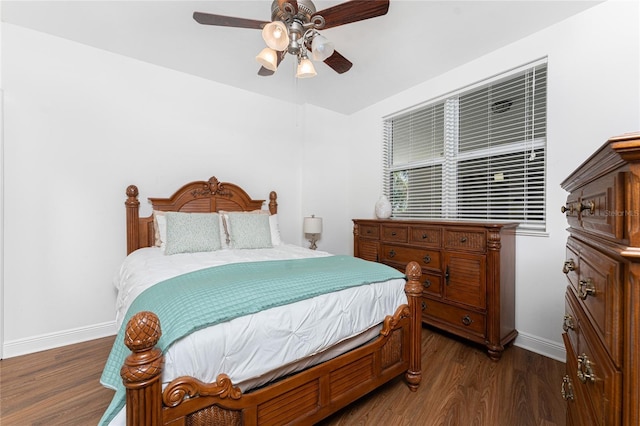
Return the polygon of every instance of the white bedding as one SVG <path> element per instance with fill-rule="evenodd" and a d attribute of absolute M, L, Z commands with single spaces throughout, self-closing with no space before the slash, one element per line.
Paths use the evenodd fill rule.
<path fill-rule="evenodd" d="M 205 382 L 213 382 L 219 373 L 225 373 L 244 391 L 264 384 L 276 378 L 332 358 L 369 340 L 378 334 L 382 320 L 402 304 L 407 303 L 403 278 L 386 282 L 355 287 L 242 317 L 198 331 L 176 342 L 166 353 L 162 380 L 165 385 L 176 377 L 184 375 L 196 377 Z M 205 253 L 178 254 L 167 256 L 157 247 L 139 249 L 128 256 L 115 278 L 115 285 L 118 289 L 117 320 L 119 326 L 134 298 L 151 285 L 186 272 L 227 263 L 329 256 L 327 252 L 315 251 L 292 245 L 285 244 L 269 249 L 235 250 L 231 249 Z M 111 424 L 124 424 L 123 412 Z"/>

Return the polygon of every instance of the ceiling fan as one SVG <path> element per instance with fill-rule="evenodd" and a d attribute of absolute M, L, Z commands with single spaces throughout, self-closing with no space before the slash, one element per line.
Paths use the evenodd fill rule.
<path fill-rule="evenodd" d="M 271 7 L 271 21 L 263 21 L 198 12 L 194 12 L 193 17 L 199 24 L 254 29 L 262 29 L 262 36 L 267 45 L 255 58 L 262 65 L 257 74 L 261 76 L 273 75 L 287 53 L 297 58 L 298 64 L 296 76 L 300 78 L 314 77 L 316 73 L 308 54 L 316 61 L 322 61 L 338 73 L 342 74 L 350 69 L 353 64 L 333 48 L 333 44 L 317 31 L 385 15 L 389 7 L 389 0 L 352 0 L 318 11 L 311 0 L 274 0 Z"/>

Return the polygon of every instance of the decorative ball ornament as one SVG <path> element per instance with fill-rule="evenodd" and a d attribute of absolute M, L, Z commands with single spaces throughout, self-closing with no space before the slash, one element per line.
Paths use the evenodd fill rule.
<path fill-rule="evenodd" d="M 392 208 L 391 204 L 385 195 L 381 195 L 379 199 L 375 205 L 375 213 L 377 218 L 382 219 L 386 219 L 391 217 L 392 212 Z"/>

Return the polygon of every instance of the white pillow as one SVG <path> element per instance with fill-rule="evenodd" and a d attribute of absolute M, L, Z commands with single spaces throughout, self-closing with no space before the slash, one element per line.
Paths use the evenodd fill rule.
<path fill-rule="evenodd" d="M 219 221 L 219 215 L 215 213 L 190 213 L 168 212 L 165 214 L 166 220 L 166 234 L 167 238 L 165 250 L 165 254 L 169 255 L 173 254 L 182 253 L 205 252 L 219 250 L 221 247 Z"/>
<path fill-rule="evenodd" d="M 271 236 L 271 232 L 269 218 L 268 214 L 257 214 L 238 212 L 229 212 L 227 215 L 227 227 L 230 237 L 231 247 L 235 249 L 245 249 L 268 248 L 273 247 Z"/>
<path fill-rule="evenodd" d="M 166 218 L 165 216 L 166 212 L 162 211 L 157 211 L 153 210 L 154 224 L 154 228 L 155 234 L 154 238 L 156 247 L 160 247 L 164 251 L 166 244 Z"/>
<path fill-rule="evenodd" d="M 277 214 L 269 215 L 269 221 L 271 237 L 271 241 L 273 246 L 277 246 L 282 244 L 278 221 Z"/>

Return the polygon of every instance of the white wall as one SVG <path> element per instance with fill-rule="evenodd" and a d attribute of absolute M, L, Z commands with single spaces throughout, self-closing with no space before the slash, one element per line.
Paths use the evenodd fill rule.
<path fill-rule="evenodd" d="M 5 94 L 5 192 L 4 279 L 5 357 L 113 333 L 115 295 L 111 280 L 125 253 L 125 189 L 130 183 L 139 186 L 142 213 L 150 214 L 147 197 L 167 196 L 185 182 L 217 176 L 220 180 L 238 183 L 256 198 L 268 198 L 270 190 L 277 190 L 283 240 L 297 242 L 301 237 L 300 193 L 302 145 L 293 134 L 281 133 L 280 109 L 291 105 L 197 78 L 8 24 L 3 24 L 2 84 Z"/>
<path fill-rule="evenodd" d="M 348 117 L 320 108 L 308 105 L 305 107 L 304 126 L 304 150 L 302 189 L 302 216 L 316 215 L 323 218 L 323 231 L 317 244 L 318 249 L 337 254 L 351 254 L 350 245 L 352 238 L 352 223 L 349 217 L 349 201 L 347 196 L 349 165 L 349 150 L 350 137 Z"/>
<path fill-rule="evenodd" d="M 284 241 L 301 242 L 301 217 L 312 213 L 324 218 L 324 231 L 318 247 L 335 253 L 352 253 L 352 217 L 370 218 L 381 189 L 381 117 L 541 57 L 549 56 L 548 156 L 548 237 L 518 236 L 517 327 L 521 333 L 516 343 L 557 358 L 563 357 L 560 335 L 565 280 L 560 271 L 564 257 L 565 221 L 559 210 L 566 195 L 558 184 L 609 136 L 640 129 L 638 5 L 632 2 L 609 1 L 555 26 L 348 117 L 311 106 L 297 107 L 211 82 L 7 24 L 2 24 L 2 87 L 5 96 L 4 213 L 4 357 L 113 333 L 114 299 L 111 278 L 125 253 L 124 214 L 125 187 L 133 183 L 139 186 L 144 214 L 149 212 L 145 197 L 171 195 L 164 192 L 190 180 L 206 179 L 212 175 L 241 185 L 253 196 L 267 197 L 270 190 L 278 191 L 280 220 Z M 280 110 L 291 110 L 302 133 L 282 134 Z M 415 56 L 417 67 L 426 67 L 435 59 Z M 242 168 L 230 158 L 245 156 Z"/>
<path fill-rule="evenodd" d="M 640 130 L 640 61 L 639 8 L 637 2 L 609 1 L 563 22 L 372 106 L 350 118 L 350 125 L 353 133 L 350 157 L 353 169 L 359 171 L 351 176 L 350 200 L 350 217 L 372 217 L 372 207 L 380 191 L 381 137 L 380 123 L 383 116 L 428 100 L 542 57 L 548 57 L 548 115 L 547 236 L 517 236 L 517 278 L 516 325 L 520 333 L 516 344 L 559 359 L 564 359 L 561 337 L 561 325 L 564 307 L 565 276 L 561 273 L 566 237 L 566 221 L 560 211 L 567 194 L 558 186 L 588 155 L 613 135 Z M 417 54 L 418 66 L 425 66 L 436 58 L 421 58 Z"/>

